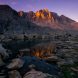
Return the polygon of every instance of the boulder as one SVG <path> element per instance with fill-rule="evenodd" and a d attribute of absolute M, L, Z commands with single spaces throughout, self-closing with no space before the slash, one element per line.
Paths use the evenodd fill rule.
<path fill-rule="evenodd" d="M 23 78 L 56 78 L 56 77 L 46 73 L 43 73 L 39 71 L 33 70 L 31 70 L 25 74 Z"/>
<path fill-rule="evenodd" d="M 11 63 L 8 65 L 7 64 L 7 68 L 12 69 L 14 69 L 22 67 L 24 63 L 23 60 L 22 60 L 18 58 L 14 59 L 13 59 Z"/>
<path fill-rule="evenodd" d="M 68 59 L 61 59 L 57 62 L 58 66 L 67 65 L 73 65 L 74 63 L 74 61 L 70 58 L 66 58 Z"/>
<path fill-rule="evenodd" d="M 12 70 L 14 71 L 10 71 L 9 74 L 9 78 L 22 78 L 20 74 L 17 70 Z"/>
<path fill-rule="evenodd" d="M 29 65 L 30 71 L 25 74 L 23 78 L 57 78 L 55 76 L 45 73 L 44 73 L 40 71 L 38 71 L 34 69 L 36 67 L 33 65 Z"/>
<path fill-rule="evenodd" d="M 53 64 L 53 63 L 57 64 L 58 60 L 58 57 L 56 55 L 52 55 L 52 56 L 45 59 L 48 63 Z"/>
<path fill-rule="evenodd" d="M 43 73 L 39 71 L 37 71 L 33 69 L 33 70 L 30 71 L 25 74 L 23 78 L 46 78 L 47 77 L 46 74 Z"/>
<path fill-rule="evenodd" d="M 3 57 L 4 58 L 9 57 L 8 52 L 7 54 L 5 47 L 4 49 L 1 43 L 0 45 L 0 53 Z"/>
<path fill-rule="evenodd" d="M 56 64 L 51 65 L 47 63 L 43 60 L 41 60 L 35 57 L 28 56 L 24 56 L 24 57 L 17 58 L 8 65 L 7 68 L 12 69 L 19 68 L 20 73 L 23 75 L 27 72 L 29 71 L 29 65 L 34 64 L 35 65 L 35 69 L 42 72 L 51 74 L 52 75 L 58 75 L 58 72 L 60 72 L 59 68 L 56 66 L 58 65 L 54 65 Z"/>

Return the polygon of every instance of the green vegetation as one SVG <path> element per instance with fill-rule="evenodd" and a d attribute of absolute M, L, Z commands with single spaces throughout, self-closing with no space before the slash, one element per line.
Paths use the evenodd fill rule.
<path fill-rule="evenodd" d="M 76 63 L 72 65 L 64 65 L 61 67 L 63 74 L 63 78 L 78 78 L 78 72 L 71 69 L 71 68 L 75 68 L 78 67 L 78 63 Z"/>

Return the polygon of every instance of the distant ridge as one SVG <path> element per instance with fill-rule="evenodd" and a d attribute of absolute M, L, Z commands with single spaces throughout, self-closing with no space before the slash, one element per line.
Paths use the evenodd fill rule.
<path fill-rule="evenodd" d="M 75 21 L 63 15 L 59 16 L 57 13 L 51 12 L 47 9 L 43 9 L 35 12 L 35 13 L 32 11 L 28 12 L 24 12 L 22 11 L 18 12 L 11 8 L 10 6 L 6 5 L 0 5 L 0 33 L 12 33 L 10 34 L 15 33 L 21 33 L 25 32 L 28 33 L 32 32 L 39 33 L 43 33 L 55 30 L 64 30 L 62 31 L 66 30 L 70 31 L 68 30 L 78 30 L 78 23 Z"/>
<path fill-rule="evenodd" d="M 61 30 L 66 29 L 72 30 L 70 29 L 76 29 L 75 26 L 72 25 L 77 22 L 63 15 L 59 16 L 57 13 L 51 12 L 47 9 L 43 9 L 41 10 L 35 12 L 35 13 L 32 11 L 31 11 L 27 13 L 26 14 L 26 15 L 29 19 L 31 21 L 34 23 L 43 27 L 49 27 L 55 29 L 63 29 Z"/>

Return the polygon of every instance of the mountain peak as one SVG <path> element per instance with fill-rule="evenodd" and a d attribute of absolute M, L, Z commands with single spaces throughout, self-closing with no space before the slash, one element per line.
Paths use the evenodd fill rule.
<path fill-rule="evenodd" d="M 46 8 L 42 9 L 41 9 L 35 12 L 41 12 L 46 13 L 51 12 Z"/>
<path fill-rule="evenodd" d="M 22 17 L 24 13 L 22 12 L 24 11 L 19 11 L 18 14 L 21 18 Z"/>
<path fill-rule="evenodd" d="M 35 13 L 36 17 L 44 19 L 51 18 L 52 16 L 51 12 L 47 9 L 45 8 L 46 9 L 42 9 L 38 11 Z"/>
<path fill-rule="evenodd" d="M 0 5 L 0 7 L 11 7 L 8 5 Z"/>
<path fill-rule="evenodd" d="M 11 9 L 11 7 L 7 5 L 0 5 L 0 10 L 3 9 L 1 10 L 6 10 Z"/>
<path fill-rule="evenodd" d="M 44 8 L 43 11 L 48 12 L 50 11 L 46 8 Z"/>
<path fill-rule="evenodd" d="M 63 15 L 59 16 L 57 13 L 53 12 L 51 12 L 47 9 L 46 8 L 44 9 L 39 10 L 35 12 L 31 11 L 29 12 L 25 12 L 21 11 L 17 12 L 10 7 L 11 6 L 5 5 L 0 5 L 0 12 L 1 10 L 0 16 L 1 18 L 0 19 L 4 19 L 7 23 L 8 19 L 10 20 L 15 19 L 15 21 L 18 17 L 19 19 L 18 15 L 23 18 L 19 18 L 22 19 L 24 19 L 22 20 L 27 21 L 28 19 L 28 21 L 33 23 L 42 27 L 49 27 L 55 29 L 76 29 L 77 28 L 78 30 L 78 22 L 76 25 L 75 21 Z M 4 25 L 4 20 L 3 23 Z"/>

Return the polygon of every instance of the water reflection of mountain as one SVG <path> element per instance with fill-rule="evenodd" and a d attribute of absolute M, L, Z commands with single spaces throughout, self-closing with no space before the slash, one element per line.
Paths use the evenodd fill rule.
<path fill-rule="evenodd" d="M 46 56 L 50 55 L 50 52 L 51 54 L 54 50 L 53 47 L 54 49 L 52 41 L 46 40 L 38 40 L 32 39 L 34 40 L 28 40 L 24 41 L 20 40 L 16 41 L 12 41 L 5 43 L 4 42 L 4 47 L 12 52 L 11 55 L 13 56 L 17 56 L 17 54 L 20 56 L 25 55 L 23 56 L 27 55 L 25 56 L 31 56 L 29 55 L 34 56 L 36 56 L 42 58 L 45 54 L 45 56 L 48 55 Z"/>

